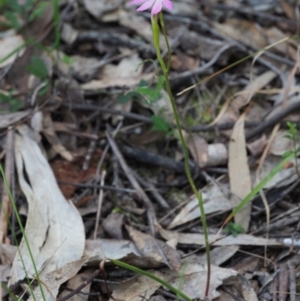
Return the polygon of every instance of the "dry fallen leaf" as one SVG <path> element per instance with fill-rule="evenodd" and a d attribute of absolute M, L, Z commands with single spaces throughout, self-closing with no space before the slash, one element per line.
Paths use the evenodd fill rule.
<path fill-rule="evenodd" d="M 172 285 L 173 287 L 178 288 L 185 294 L 192 299 L 198 298 L 202 299 L 204 297 L 205 289 L 205 285 L 202 285 L 206 282 L 207 272 L 207 267 L 205 264 L 201 264 L 198 256 L 192 256 L 185 258 L 182 262 L 182 266 L 181 270 L 177 272 L 164 269 L 159 271 L 153 270 L 147 271 Z M 160 286 L 160 284 L 153 280 L 143 275 L 138 275 L 121 283 L 117 289 L 113 292 L 112 296 L 116 299 L 121 299 L 125 301 L 140 301 L 150 297 Z M 220 295 L 216 290 L 217 287 L 221 285 L 224 280 L 237 274 L 234 270 L 221 268 L 213 264 L 211 265 L 211 283 L 209 293 L 209 298 L 213 299 L 218 297 Z"/>
<path fill-rule="evenodd" d="M 249 169 L 246 149 L 246 145 L 244 129 L 244 123 L 245 115 L 243 114 L 235 124 L 230 140 L 229 145 L 229 151 L 228 170 L 230 183 L 231 193 L 231 198 L 233 207 L 235 207 L 250 193 L 252 188 L 250 171 Z M 251 209 L 250 204 L 248 204 L 234 216 L 235 222 L 241 225 L 246 232 L 249 226 L 251 216 Z"/>
<path fill-rule="evenodd" d="M 84 227 L 82 219 L 74 205 L 66 200 L 59 189 L 52 171 L 48 163 L 38 145 L 33 138 L 33 132 L 26 126 L 24 125 L 17 128 L 15 136 L 15 156 L 19 183 L 24 194 L 28 202 L 29 210 L 25 231 L 40 278 L 50 272 L 63 267 L 68 263 L 80 259 L 83 253 L 85 242 L 85 236 Z M 25 269 L 30 276 L 34 275 L 35 273 L 28 249 L 23 238 L 20 245 L 20 250 L 15 257 L 12 269 L 11 277 L 9 285 L 13 284 L 25 278 Z M 21 252 L 25 268 L 23 265 L 20 256 Z"/>
<path fill-rule="evenodd" d="M 148 258 L 143 256 L 137 249 L 134 243 L 130 241 L 126 240 L 104 239 L 98 239 L 96 240 L 87 240 L 86 243 L 84 255 L 88 257 L 90 262 L 99 262 L 103 260 L 112 259 L 120 260 L 124 262 L 128 263 L 141 268 L 156 268 L 162 266 L 162 264 L 153 260 L 153 258 Z"/>
<path fill-rule="evenodd" d="M 137 248 L 144 257 L 153 258 L 157 262 L 163 263 L 167 265 L 171 270 L 179 270 L 181 265 L 180 262 L 180 257 L 179 253 L 164 242 L 155 238 L 148 234 L 143 233 L 129 226 L 126 226 L 129 235 L 135 244 Z"/>
<path fill-rule="evenodd" d="M 83 3 L 87 11 L 96 18 L 100 20 L 103 15 L 104 14 L 116 9 L 120 7 L 124 0 L 100 0 L 102 1 L 96 0 L 84 0 Z"/>
<path fill-rule="evenodd" d="M 2 68 L 9 65 L 14 62 L 16 58 L 20 56 L 24 53 L 25 49 L 21 47 L 25 42 L 22 36 L 18 35 L 11 35 L 13 36 L 9 36 L 2 38 L 0 38 L 0 48 L 1 50 L 0 55 L 0 59 L 1 63 L 0 64 L 0 68 Z M 18 51 L 16 50 L 21 49 Z M 11 53 L 16 52 L 13 54 Z"/>
<path fill-rule="evenodd" d="M 64 290 L 59 296 L 59 298 L 66 297 L 72 291 L 79 287 L 82 283 L 83 283 L 93 274 L 94 270 L 90 269 L 88 269 L 81 273 L 79 273 L 70 279 L 67 284 L 67 289 Z M 89 297 L 90 288 L 91 286 L 91 282 L 83 288 L 80 292 L 67 299 L 69 301 L 87 301 Z"/>
<path fill-rule="evenodd" d="M 227 211 L 233 208 L 229 198 L 228 192 L 229 192 L 227 184 L 217 183 L 219 184 L 210 184 L 206 186 L 206 187 L 202 189 L 202 196 L 204 204 L 205 213 L 208 214 L 216 212 L 220 212 Z M 200 212 L 197 198 L 194 197 L 179 213 L 174 219 L 168 227 L 169 230 L 175 227 L 200 217 Z"/>
<path fill-rule="evenodd" d="M 245 234 L 239 234 L 235 237 L 231 235 L 228 236 L 222 235 L 209 234 L 209 241 L 211 245 L 218 246 L 232 246 L 236 245 L 255 246 L 265 246 L 266 244 L 270 246 L 282 246 L 284 245 L 274 239 L 266 239 L 262 237 L 256 237 L 251 235 Z M 160 228 L 159 231 L 160 234 L 164 239 L 168 240 L 176 238 L 177 242 L 181 244 L 193 244 L 203 246 L 205 245 L 205 239 L 203 234 L 187 233 L 180 233 L 175 231 L 171 231 Z"/>
<path fill-rule="evenodd" d="M 44 296 L 42 295 L 40 287 L 38 285 L 33 292 L 33 297 L 32 295 L 27 301 L 51 301 L 55 300 L 59 290 L 61 284 L 65 282 L 76 275 L 86 261 L 84 257 L 78 260 L 70 262 L 66 264 L 62 267 L 39 277 L 41 281 L 41 285 L 43 289 Z"/>

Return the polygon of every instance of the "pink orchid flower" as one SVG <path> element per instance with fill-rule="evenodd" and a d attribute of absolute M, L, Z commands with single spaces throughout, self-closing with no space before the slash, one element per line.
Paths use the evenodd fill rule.
<path fill-rule="evenodd" d="M 130 3 L 130 5 L 138 5 L 143 4 L 136 10 L 139 11 L 143 11 L 148 9 L 152 7 L 151 14 L 154 15 L 155 15 L 162 11 L 163 6 L 164 7 L 170 10 L 174 9 L 173 8 L 173 5 L 171 1 L 172 0 L 131 0 Z"/>

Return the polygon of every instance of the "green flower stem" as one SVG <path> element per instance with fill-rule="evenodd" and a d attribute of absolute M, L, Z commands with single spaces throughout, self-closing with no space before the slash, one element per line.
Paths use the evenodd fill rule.
<path fill-rule="evenodd" d="M 171 64 L 171 51 L 169 43 L 166 32 L 164 21 L 163 15 L 161 12 L 160 17 L 160 22 L 162 30 L 165 40 L 167 47 L 168 53 L 168 57 L 167 72 L 169 72 Z"/>
<path fill-rule="evenodd" d="M 164 62 L 161 54 L 159 42 L 159 36 L 160 32 L 158 23 L 158 19 L 155 14 L 152 18 L 152 26 L 154 47 L 155 47 L 158 60 L 162 69 L 165 80 L 165 84 L 168 95 L 169 95 L 175 119 L 179 134 L 179 138 L 183 148 L 184 156 L 185 171 L 189 182 L 192 189 L 197 198 L 201 214 L 201 218 L 204 232 L 207 261 L 207 280 L 206 285 L 205 296 L 207 297 L 209 292 L 210 282 L 211 269 L 210 260 L 210 250 L 208 234 L 206 218 L 205 213 L 202 196 L 202 193 L 198 191 L 194 182 L 191 172 L 189 164 L 189 156 L 188 149 L 183 136 L 182 129 L 178 112 L 174 97 L 171 90 L 168 72 L 169 71 Z M 162 20 L 163 33 L 167 42 L 167 38 L 163 23 L 163 17 L 161 12 L 160 15 L 160 20 Z M 169 57 L 170 59 L 171 52 L 168 46 Z"/>

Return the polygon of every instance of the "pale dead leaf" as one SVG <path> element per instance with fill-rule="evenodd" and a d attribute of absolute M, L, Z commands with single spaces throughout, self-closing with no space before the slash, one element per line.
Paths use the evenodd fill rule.
<path fill-rule="evenodd" d="M 0 50 L 1 48 L 0 57 L 0 68 L 2 68 L 9 65 L 15 61 L 15 59 L 23 54 L 25 50 L 25 48 L 20 48 L 20 50 L 16 51 L 19 47 L 25 43 L 25 42 L 22 36 L 18 35 L 11 35 L 13 36 L 9 36 L 2 38 L 0 38 Z M 14 51 L 16 52 L 9 57 L 9 58 L 5 59 L 7 56 L 14 52 Z"/>
<path fill-rule="evenodd" d="M 286 136 L 288 133 L 287 131 L 279 130 L 274 138 L 270 147 L 270 148 L 269 152 L 274 155 L 278 156 L 282 156 L 286 152 L 294 150 L 294 148 L 297 149 L 298 145 L 293 146 L 295 145 L 294 144 L 292 140 L 286 137 Z"/>
<path fill-rule="evenodd" d="M 87 11 L 97 19 L 101 20 L 101 18 L 103 15 L 104 14 L 112 11 L 117 9 L 123 4 L 124 0 L 100 0 L 102 1 L 96 0 L 84 0 L 83 3 Z"/>
<path fill-rule="evenodd" d="M 158 282 L 142 275 L 138 275 L 133 277 L 128 280 L 121 282 L 117 289 L 114 290 L 112 296 L 115 299 L 109 298 L 110 301 L 118 300 L 127 301 L 137 301 L 148 300 L 153 293 L 161 286 Z M 160 277 L 161 273 L 154 271 L 149 271 L 154 275 Z"/>
<path fill-rule="evenodd" d="M 154 75 L 153 73 L 145 74 L 141 75 L 142 69 L 142 61 L 136 53 L 132 55 L 124 58 L 120 61 L 118 65 L 110 64 L 105 65 L 100 72 L 101 80 L 93 80 L 87 83 L 81 85 L 82 90 L 94 90 L 112 87 L 117 86 L 124 87 L 122 86 L 131 87 L 137 85 L 143 79 L 147 81 L 152 80 Z"/>
<path fill-rule="evenodd" d="M 84 255 L 88 257 L 90 262 L 112 259 L 120 260 L 127 263 L 137 266 L 141 268 L 153 268 L 162 266 L 161 262 L 157 262 L 151 258 L 144 257 L 139 251 L 133 242 L 126 240 L 104 239 L 98 239 L 96 240 L 87 240 L 86 243 Z"/>
<path fill-rule="evenodd" d="M 202 284 L 206 282 L 207 272 L 207 265 L 199 263 L 199 256 L 190 256 L 182 261 L 182 267 L 180 271 L 176 272 L 165 269 L 161 271 L 151 270 L 149 272 L 172 285 L 173 287 L 178 288 L 185 294 L 192 299 L 200 298 L 201 300 L 204 296 L 205 290 L 205 285 Z M 143 275 L 139 275 L 121 283 L 118 288 L 114 291 L 112 296 L 116 299 L 127 301 L 141 301 L 145 298 L 149 299 L 149 298 L 160 286 L 160 284 L 153 280 Z M 209 294 L 209 298 L 213 299 L 218 297 L 220 295 L 216 290 L 217 287 L 221 285 L 224 280 L 237 274 L 234 270 L 221 268 L 213 264 L 211 266 L 211 282 Z"/>
<path fill-rule="evenodd" d="M 3 262 L 7 263 L 12 264 L 15 257 L 17 253 L 17 247 L 12 245 L 6 244 L 0 244 L 0 253 L 2 264 Z"/>
<path fill-rule="evenodd" d="M 235 245 L 240 246 L 240 245 L 257 246 L 265 246 L 266 244 L 270 246 L 282 246 L 284 245 L 274 239 L 266 239 L 262 237 L 256 237 L 251 235 L 245 234 L 238 234 L 235 238 L 231 235 L 228 236 L 222 235 L 209 234 L 209 243 L 215 246 L 231 246 Z M 193 244 L 203 246 L 205 245 L 205 238 L 203 234 L 187 233 L 180 233 L 175 231 L 171 231 L 160 228 L 159 232 L 162 237 L 167 240 L 171 239 L 175 236 L 178 241 L 178 243 L 183 244 L 189 244 L 187 245 Z"/>
<path fill-rule="evenodd" d="M 247 104 L 248 104 L 252 97 L 255 93 L 263 88 L 277 76 L 277 74 L 272 71 L 266 71 L 266 72 L 260 75 L 255 78 L 240 92 L 236 93 L 235 97 L 232 101 L 229 107 L 233 107 L 235 111 L 237 111 Z"/>
<path fill-rule="evenodd" d="M 123 10 L 119 12 L 119 24 L 132 30 L 149 42 L 152 43 L 153 41 L 153 35 L 152 31 L 151 22 L 149 22 L 143 17 L 135 13 L 133 13 L 127 12 Z M 163 50 L 167 49 L 166 43 L 164 38 L 162 34 L 160 37 L 160 46 Z"/>
<path fill-rule="evenodd" d="M 86 261 L 86 258 L 82 258 L 78 260 L 70 262 L 66 264 L 62 267 L 39 277 L 44 294 L 44 297 L 42 294 L 39 286 L 33 291 L 34 299 L 32 295 L 27 301 L 53 301 L 53 297 L 56 298 L 61 284 L 65 282 L 76 275 Z"/>
<path fill-rule="evenodd" d="M 79 34 L 79 32 L 68 23 L 63 23 L 61 33 L 61 37 L 63 41 L 70 45 L 71 44 L 76 40 Z"/>
<path fill-rule="evenodd" d="M 298 176 L 295 168 L 296 166 L 296 162 L 293 160 L 291 160 L 290 164 L 287 164 L 287 167 L 282 169 L 270 180 L 268 182 L 264 187 L 264 189 L 278 188 L 286 186 L 294 182 L 298 179 Z M 269 155 L 265 160 L 263 165 L 259 172 L 258 176 L 257 177 L 257 181 L 259 182 L 263 179 L 282 161 L 282 157 L 271 155 Z M 255 175 L 253 172 L 252 177 L 252 179 L 255 179 Z M 300 161 L 298 158 L 297 164 L 300 166 Z"/>
<path fill-rule="evenodd" d="M 129 235 L 135 244 L 137 248 L 144 257 L 153 258 L 157 262 L 163 263 L 167 265 L 171 270 L 180 270 L 180 257 L 179 253 L 164 242 L 157 239 L 148 234 L 143 233 L 129 226 L 126 226 Z"/>
<path fill-rule="evenodd" d="M 202 189 L 202 196 L 204 204 L 205 213 L 208 214 L 216 212 L 221 212 L 230 210 L 232 207 L 230 200 L 227 194 L 228 192 L 228 186 L 224 184 L 220 183 L 218 185 L 212 184 L 207 185 L 206 187 Z M 174 219 L 168 227 L 170 229 L 200 217 L 200 212 L 198 204 L 198 200 L 195 196 L 179 213 Z"/>
<path fill-rule="evenodd" d="M 244 121 L 245 115 L 243 114 L 235 124 L 229 143 L 229 152 L 228 169 L 230 184 L 232 205 L 235 207 L 239 204 L 241 200 L 249 194 L 252 188 L 250 172 L 247 159 L 246 145 L 244 129 Z M 243 209 L 238 212 L 234 217 L 236 223 L 240 224 L 243 228 L 243 229 L 247 231 L 249 226 L 251 215 L 251 209 L 250 205 L 246 205 Z"/>
<path fill-rule="evenodd" d="M 60 298 L 67 296 L 72 291 L 79 287 L 83 283 L 93 274 L 94 270 L 90 269 L 88 269 L 83 272 L 78 274 L 74 276 L 68 281 L 67 285 L 67 289 L 66 289 L 59 295 L 59 299 Z M 90 288 L 91 286 L 91 281 L 90 283 L 85 286 L 85 287 L 81 289 L 80 293 L 78 293 L 67 299 L 69 301 L 87 301 L 89 297 Z"/>
<path fill-rule="evenodd" d="M 56 134 L 53 123 L 51 117 L 49 113 L 44 114 L 43 123 L 43 133 L 53 148 L 55 152 L 59 154 L 68 161 L 72 161 L 74 158 L 72 154 L 63 146 Z"/>
<path fill-rule="evenodd" d="M 187 146 L 195 162 L 197 162 L 200 168 L 203 168 L 208 160 L 208 145 L 206 141 L 198 134 L 197 133 L 193 133 L 189 136 L 184 130 L 184 137 L 187 142 Z"/>
<path fill-rule="evenodd" d="M 1 282 L 5 283 L 8 282 L 9 277 L 11 272 L 11 264 L 7 264 L 3 265 L 4 264 L 0 265 L 0 276 Z M 4 296 L 5 295 L 2 295 L 2 299 Z"/>
<path fill-rule="evenodd" d="M 188 148 L 195 162 L 197 162 L 200 168 L 207 166 L 217 166 L 226 164 L 228 160 L 227 150 L 224 144 L 219 143 L 211 144 L 207 144 L 205 140 L 199 135 L 193 133 L 189 135 L 184 131 L 183 132 L 184 136 L 187 143 Z"/>
<path fill-rule="evenodd" d="M 247 143 L 247 147 L 250 152 L 252 156 L 257 157 L 262 154 L 267 144 L 267 138 L 265 134 L 264 134 L 259 138 L 250 143 Z"/>
<path fill-rule="evenodd" d="M 22 111 L 13 113 L 1 114 L 0 124 L 0 128 L 6 128 L 15 123 L 27 117 L 31 114 L 31 110 L 25 110 L 27 111 Z"/>
<path fill-rule="evenodd" d="M 228 19 L 223 24 L 215 22 L 213 26 L 217 29 L 219 33 L 250 46 L 259 49 L 264 48 L 268 43 L 263 31 L 254 22 L 240 19 Z"/>
<path fill-rule="evenodd" d="M 26 125 L 18 127 L 15 137 L 15 154 L 19 183 L 24 194 L 28 202 L 29 210 L 25 231 L 37 269 L 41 278 L 47 273 L 64 266 L 71 261 L 78 260 L 82 255 L 84 250 L 85 236 L 84 227 L 82 219 L 74 205 L 65 199 L 59 189 L 52 171 L 47 161 L 43 155 L 37 143 L 32 139 L 33 133 Z M 20 250 L 25 266 L 23 266 L 19 253 L 17 253 L 13 265 L 11 277 L 9 285 L 17 282 L 25 277 L 25 268 L 29 275 L 34 275 L 34 268 L 26 245 L 23 238 L 20 245 Z"/>
<path fill-rule="evenodd" d="M 119 260 L 125 257 L 130 254 L 134 254 L 137 256 L 143 256 L 141 254 L 133 243 L 127 240 L 103 239 L 98 239 L 96 240 L 86 240 L 84 255 L 88 257 L 90 261 L 95 260 L 100 261 L 110 259 L 114 259 Z"/>

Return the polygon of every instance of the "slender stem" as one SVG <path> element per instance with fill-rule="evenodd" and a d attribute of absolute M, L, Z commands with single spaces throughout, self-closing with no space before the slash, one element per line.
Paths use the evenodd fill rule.
<path fill-rule="evenodd" d="M 167 47 L 168 53 L 168 57 L 167 72 L 169 73 L 170 68 L 171 64 L 171 51 L 169 43 L 166 32 L 164 20 L 162 12 L 160 15 L 160 21 L 162 30 L 165 40 Z"/>
<path fill-rule="evenodd" d="M 168 71 L 169 71 L 165 64 L 161 55 L 159 44 L 159 28 L 157 20 L 157 16 L 153 16 L 152 18 L 153 40 L 156 51 L 157 57 L 162 69 L 165 80 L 165 84 L 168 95 L 169 95 L 175 119 L 179 134 L 179 138 L 183 148 L 184 156 L 184 162 L 186 174 L 191 187 L 194 193 L 197 198 L 201 214 L 201 219 L 203 227 L 205 242 L 207 261 L 207 280 L 206 285 L 205 296 L 207 297 L 209 292 L 210 282 L 211 269 L 210 260 L 210 250 L 208 234 L 206 218 L 202 197 L 202 193 L 198 191 L 194 182 L 191 172 L 189 164 L 189 155 L 187 146 L 185 142 L 178 112 L 175 100 L 172 93 L 169 78 Z M 165 37 L 167 41 L 167 38 L 164 31 Z M 169 57 L 171 53 L 169 49 Z M 159 14 L 162 15 L 162 13 Z"/>

